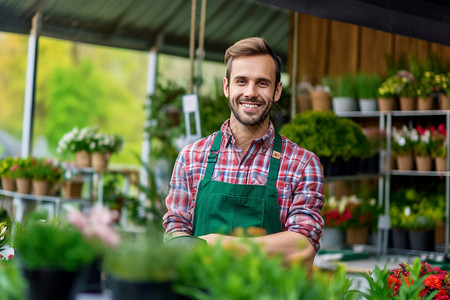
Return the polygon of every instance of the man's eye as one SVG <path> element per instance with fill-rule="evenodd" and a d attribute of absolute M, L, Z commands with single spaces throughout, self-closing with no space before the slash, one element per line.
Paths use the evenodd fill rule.
<path fill-rule="evenodd" d="M 244 84 L 245 82 L 245 80 L 237 80 L 236 83 L 239 84 Z"/>
<path fill-rule="evenodd" d="M 260 84 L 258 85 L 263 86 L 268 86 L 269 85 L 268 82 L 262 81 L 258 83 Z"/>

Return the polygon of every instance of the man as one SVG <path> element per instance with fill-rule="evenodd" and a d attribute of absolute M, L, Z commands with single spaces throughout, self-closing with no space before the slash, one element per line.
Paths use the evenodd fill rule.
<path fill-rule="evenodd" d="M 183 148 L 176 161 L 171 181 L 171 187 L 165 202 L 168 210 L 163 219 L 166 234 L 173 236 L 192 235 L 203 239 L 209 244 L 221 240 L 225 242 L 238 239 L 227 234 L 237 228 L 261 227 L 265 229 L 266 235 L 251 238 L 263 245 L 267 253 L 282 253 L 286 258 L 303 257 L 307 265 L 311 265 L 318 249 L 323 223 L 320 212 L 324 202 L 323 189 L 323 175 L 318 157 L 275 132 L 273 125 L 269 120 L 269 114 L 274 103 L 280 99 L 282 88 L 280 77 L 280 60 L 262 38 L 247 38 L 236 43 L 227 50 L 225 56 L 227 71 L 224 80 L 224 94 L 228 98 L 231 115 L 218 132 Z"/>

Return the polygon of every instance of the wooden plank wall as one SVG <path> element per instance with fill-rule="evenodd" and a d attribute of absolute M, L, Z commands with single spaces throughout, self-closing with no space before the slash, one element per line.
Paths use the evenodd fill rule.
<path fill-rule="evenodd" d="M 348 73 L 354 74 L 358 72 L 377 73 L 383 77 L 387 74 L 385 56 L 392 55 L 396 60 L 402 56 L 406 57 L 410 54 L 415 54 L 420 60 L 424 59 L 431 53 L 435 54 L 450 68 L 450 47 L 438 44 L 354 25 L 319 18 L 299 13 L 298 32 L 298 55 L 297 74 L 298 82 L 305 81 L 316 84 L 325 76 L 333 76 Z M 292 50 L 290 51 L 288 65 L 288 70 L 292 73 Z M 292 28 L 294 17 L 292 12 L 291 20 Z"/>

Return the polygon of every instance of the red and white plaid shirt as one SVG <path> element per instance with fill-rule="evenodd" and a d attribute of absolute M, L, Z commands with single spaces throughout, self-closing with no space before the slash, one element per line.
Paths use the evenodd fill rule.
<path fill-rule="evenodd" d="M 320 162 L 317 156 L 311 152 L 295 144 L 285 137 L 282 137 L 282 145 L 280 167 L 277 180 L 278 200 L 280 211 L 280 219 L 283 231 L 292 231 L 305 235 L 317 251 L 320 247 L 319 242 L 324 224 L 321 214 L 324 198 L 323 192 L 324 180 Z M 215 136 L 217 132 L 211 135 L 183 148 L 176 160 L 171 180 L 169 193 L 166 199 L 166 204 L 168 211 L 163 218 L 163 224 L 167 234 L 178 231 L 182 231 L 192 235 L 192 224 L 197 190 L 200 182 L 204 176 L 207 164 L 207 158 Z M 275 134 L 274 128 L 271 122 L 267 132 L 262 138 L 253 141 L 249 147 L 247 153 L 243 153 L 240 147 L 237 147 L 229 126 L 229 119 L 221 127 L 223 137 L 211 180 L 235 184 L 266 185 Z"/>

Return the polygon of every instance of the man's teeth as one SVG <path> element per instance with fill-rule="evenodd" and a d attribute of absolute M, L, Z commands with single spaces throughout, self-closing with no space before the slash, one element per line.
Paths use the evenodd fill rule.
<path fill-rule="evenodd" d="M 254 108 L 258 107 L 258 105 L 252 104 L 246 104 L 242 103 L 242 107 L 243 106 L 247 108 Z"/>

